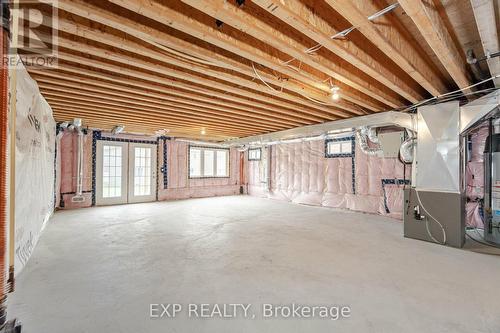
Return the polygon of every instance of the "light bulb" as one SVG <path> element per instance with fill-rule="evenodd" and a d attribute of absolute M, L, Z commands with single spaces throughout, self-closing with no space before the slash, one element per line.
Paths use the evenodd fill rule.
<path fill-rule="evenodd" d="M 206 135 L 206 130 L 204 129 L 201 130 L 201 135 Z"/>
<path fill-rule="evenodd" d="M 341 97 L 340 96 L 337 92 L 334 92 L 332 95 L 332 99 L 336 101 L 337 100 Z"/>

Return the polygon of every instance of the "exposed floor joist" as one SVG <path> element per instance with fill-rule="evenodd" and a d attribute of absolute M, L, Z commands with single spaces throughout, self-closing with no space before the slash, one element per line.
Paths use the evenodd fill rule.
<path fill-rule="evenodd" d="M 258 134 L 405 107 L 431 96 L 437 96 L 471 83 L 470 69 L 453 33 L 453 24 L 442 20 L 443 13 L 421 0 L 403 0 L 374 19 L 368 17 L 388 7 L 385 1 L 343 0 L 291 0 L 276 3 L 270 0 L 246 0 L 242 6 L 231 0 L 59 0 L 59 66 L 57 70 L 29 69 L 49 101 L 57 106 L 56 119 L 61 121 L 79 114 L 89 123 L 111 127 L 113 120 L 124 122 L 127 128 L 147 128 L 148 134 L 165 128 L 181 136 L 202 137 L 203 128 L 210 129 L 212 138 L 227 138 Z M 332 87 L 340 87 L 340 100 L 332 100 Z M 41 30 L 41 37 L 49 29 L 46 25 Z M 430 48 L 417 41 L 424 38 Z M 437 57 L 430 57 L 428 52 L 436 52 Z M 346 35 L 338 35 L 342 31 L 349 31 Z M 134 125 L 135 116 L 141 122 Z M 145 124 L 157 120 L 148 128 Z M 400 15 L 409 15 L 411 21 Z"/>

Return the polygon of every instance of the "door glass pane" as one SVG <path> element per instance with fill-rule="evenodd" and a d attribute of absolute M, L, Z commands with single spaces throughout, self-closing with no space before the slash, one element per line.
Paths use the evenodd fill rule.
<path fill-rule="evenodd" d="M 200 177 L 201 175 L 201 150 L 199 149 L 191 148 L 190 151 L 190 168 L 189 173 L 190 171 L 190 177 Z"/>
<path fill-rule="evenodd" d="M 226 151 L 217 151 L 217 176 L 220 177 L 224 177 L 228 176 L 228 152 Z"/>
<path fill-rule="evenodd" d="M 135 147 L 134 152 L 135 159 L 134 160 L 134 196 L 140 196 L 151 195 L 151 181 L 152 177 L 151 158 L 151 148 Z"/>
<path fill-rule="evenodd" d="M 104 145 L 103 148 L 103 197 L 108 198 L 121 197 L 122 194 L 122 190 L 121 186 L 122 182 L 122 146 L 108 146 Z"/>
<path fill-rule="evenodd" d="M 204 171 L 203 175 L 206 177 L 209 177 L 214 176 L 214 151 L 212 150 L 205 150 L 204 153 Z"/>

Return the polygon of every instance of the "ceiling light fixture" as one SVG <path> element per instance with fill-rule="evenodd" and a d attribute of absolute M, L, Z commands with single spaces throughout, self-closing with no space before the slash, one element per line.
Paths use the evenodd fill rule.
<path fill-rule="evenodd" d="M 206 130 L 207 129 L 203 128 L 201 130 L 201 135 L 206 135 Z"/>
<path fill-rule="evenodd" d="M 339 92 L 340 88 L 338 86 L 334 86 L 331 88 L 332 94 L 331 98 L 335 101 L 339 100 L 340 96 Z"/>

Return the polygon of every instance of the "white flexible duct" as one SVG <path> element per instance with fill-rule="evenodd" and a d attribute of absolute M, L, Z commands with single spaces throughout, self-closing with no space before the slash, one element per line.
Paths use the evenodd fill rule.
<path fill-rule="evenodd" d="M 369 129 L 366 127 L 362 127 L 356 131 L 356 139 L 359 145 L 362 152 L 366 154 L 371 156 L 375 156 L 382 152 L 380 145 L 378 144 L 378 137 L 375 139 L 377 142 L 373 142 L 377 144 L 375 148 L 373 148 L 369 146 L 368 141 L 369 139 L 368 134 L 371 131 L 375 131 L 373 129 Z M 372 136 L 374 135 L 373 132 L 372 132 Z M 376 136 L 376 130 L 375 132 L 375 136 Z"/>
<path fill-rule="evenodd" d="M 416 146 L 417 142 L 417 140 L 413 131 L 407 130 L 408 135 L 409 137 L 402 144 L 400 148 L 400 155 L 402 162 L 406 164 L 410 164 L 413 163 L 414 157 L 414 150 Z"/>
<path fill-rule="evenodd" d="M 379 144 L 379 139 L 377 135 L 377 132 L 375 127 L 370 127 L 369 129 L 368 127 L 367 134 L 368 138 L 372 143 Z"/>

